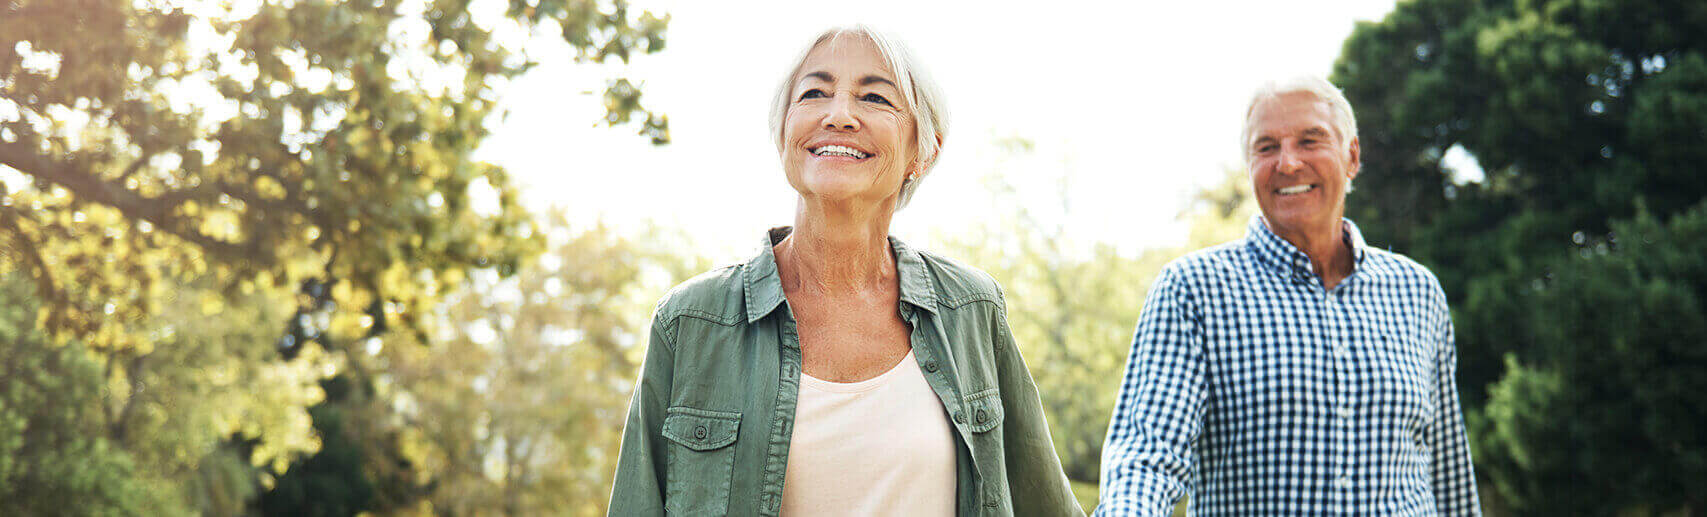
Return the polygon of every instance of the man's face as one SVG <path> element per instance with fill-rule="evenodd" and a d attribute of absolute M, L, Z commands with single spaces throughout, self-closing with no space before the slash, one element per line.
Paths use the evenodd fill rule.
<path fill-rule="evenodd" d="M 1307 93 L 1289 93 L 1263 100 L 1253 108 L 1248 119 L 1250 139 L 1247 143 L 1246 154 L 1255 195 L 1260 209 L 1272 230 L 1283 237 L 1332 231 L 1338 227 L 1344 211 L 1344 202 L 1348 186 L 1360 168 L 1359 142 L 1354 138 L 1347 144 L 1332 126 L 1332 105 Z"/>

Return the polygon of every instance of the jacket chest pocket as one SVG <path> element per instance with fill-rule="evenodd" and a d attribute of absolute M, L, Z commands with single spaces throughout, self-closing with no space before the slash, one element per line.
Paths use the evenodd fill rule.
<path fill-rule="evenodd" d="M 705 410 L 679 406 L 667 408 L 662 433 L 673 445 L 669 447 L 667 458 L 665 508 L 667 513 L 673 515 L 691 515 L 722 516 L 728 512 L 735 446 L 741 417 L 740 413 Z"/>

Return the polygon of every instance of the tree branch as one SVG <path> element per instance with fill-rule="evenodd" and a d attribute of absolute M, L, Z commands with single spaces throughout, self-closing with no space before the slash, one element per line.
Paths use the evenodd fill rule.
<path fill-rule="evenodd" d="M 124 181 L 133 175 L 149 162 L 153 155 L 151 154 L 145 154 L 132 162 L 119 176 L 115 177 L 112 181 L 122 184 Z"/>
<path fill-rule="evenodd" d="M 269 267 L 275 263 L 275 257 L 267 253 L 262 240 L 253 238 L 243 243 L 234 243 L 216 239 L 188 227 L 185 221 L 171 213 L 178 203 L 214 191 L 195 189 L 176 192 L 154 198 L 146 197 L 103 181 L 96 175 L 67 164 L 57 163 L 42 157 L 25 142 L 0 143 L 0 162 L 28 175 L 45 180 L 66 188 L 79 197 L 89 201 L 113 207 L 129 218 L 148 222 L 215 255 L 238 260 L 250 260 Z"/>
<path fill-rule="evenodd" d="M 38 246 L 25 233 L 17 221 L 20 216 L 13 207 L 0 206 L 0 230 L 10 233 L 15 246 L 24 257 L 24 261 L 35 280 L 38 296 L 49 305 L 49 319 L 47 327 L 50 331 L 61 328 L 64 323 L 64 297 L 57 289 L 52 275 L 39 251 Z"/>

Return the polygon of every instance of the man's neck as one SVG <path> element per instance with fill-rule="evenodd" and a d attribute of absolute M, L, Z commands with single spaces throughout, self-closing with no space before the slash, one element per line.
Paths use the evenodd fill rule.
<path fill-rule="evenodd" d="M 1321 279 L 1325 289 L 1331 290 L 1352 273 L 1354 268 L 1352 251 L 1347 241 L 1343 224 L 1337 217 L 1330 223 L 1309 228 L 1297 229 L 1282 228 L 1270 223 L 1265 217 L 1264 221 L 1275 234 L 1290 243 L 1304 253 L 1310 260 L 1313 272 Z"/>

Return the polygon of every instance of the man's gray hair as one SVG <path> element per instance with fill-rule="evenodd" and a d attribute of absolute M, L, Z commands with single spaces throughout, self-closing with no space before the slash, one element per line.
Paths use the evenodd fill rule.
<path fill-rule="evenodd" d="M 783 151 L 783 134 L 794 81 L 808 55 L 821 44 L 843 35 L 859 35 L 872 42 L 896 78 L 907 108 L 912 113 L 916 134 L 916 159 L 926 165 L 917 176 L 903 183 L 896 209 L 906 206 L 918 186 L 936 163 L 940 150 L 939 139 L 945 139 L 948 125 L 946 106 L 940 88 L 906 46 L 898 39 L 881 31 L 862 25 L 826 29 L 801 51 L 777 89 L 770 113 L 770 129 L 778 151 Z"/>
<path fill-rule="evenodd" d="M 1242 155 L 1248 163 L 1252 154 L 1251 143 L 1251 118 L 1257 105 L 1266 100 L 1289 94 L 1304 93 L 1329 104 L 1333 118 L 1330 123 L 1339 140 L 1339 148 L 1341 152 L 1348 151 L 1351 140 L 1358 136 L 1355 117 L 1352 107 L 1339 88 L 1322 78 L 1315 76 L 1300 76 L 1288 79 L 1269 81 L 1257 89 L 1252 96 L 1247 107 L 1240 142 Z"/>

